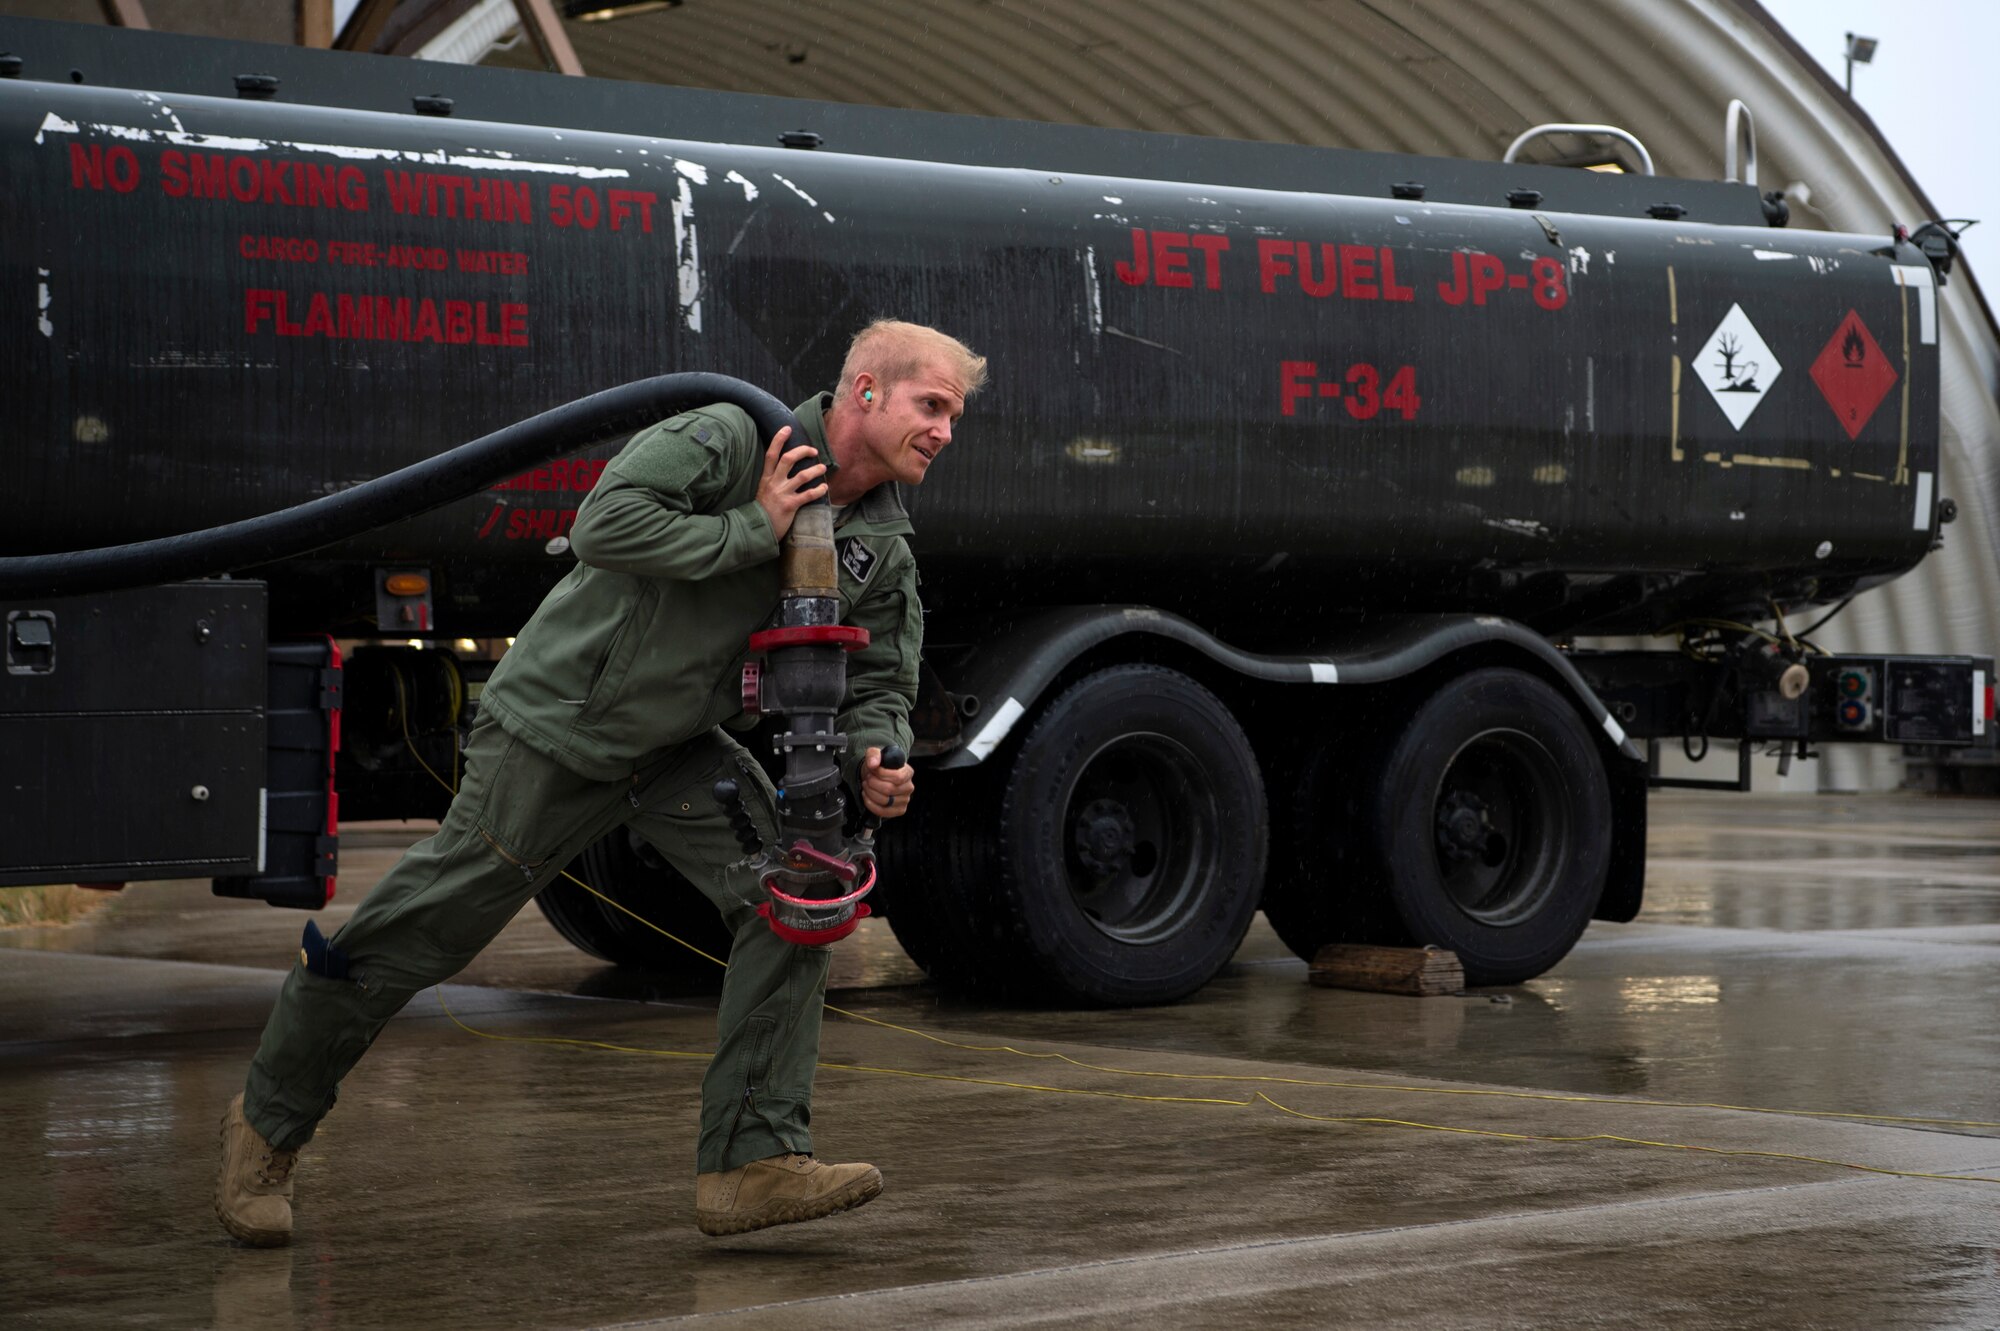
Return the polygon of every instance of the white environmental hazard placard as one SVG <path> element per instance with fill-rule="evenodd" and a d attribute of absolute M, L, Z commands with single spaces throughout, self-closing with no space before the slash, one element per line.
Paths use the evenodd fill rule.
<path fill-rule="evenodd" d="M 1697 355 L 1693 368 L 1694 375 L 1706 386 L 1733 427 L 1740 430 L 1782 371 L 1779 363 L 1739 305 L 1733 305 Z"/>

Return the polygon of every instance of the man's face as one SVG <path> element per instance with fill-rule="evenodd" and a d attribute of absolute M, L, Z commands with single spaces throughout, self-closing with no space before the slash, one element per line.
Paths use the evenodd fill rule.
<path fill-rule="evenodd" d="M 866 440 L 869 451 L 879 459 L 895 480 L 908 485 L 920 485 L 931 464 L 952 439 L 952 426 L 964 411 L 965 395 L 958 376 L 942 364 L 930 363 L 914 375 L 887 389 L 877 389 L 874 409 L 867 414 Z"/>

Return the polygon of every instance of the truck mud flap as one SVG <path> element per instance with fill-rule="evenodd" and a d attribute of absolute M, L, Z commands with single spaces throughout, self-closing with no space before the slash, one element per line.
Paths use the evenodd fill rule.
<path fill-rule="evenodd" d="M 338 798 L 334 783 L 335 760 L 340 744 L 342 671 L 340 651 L 331 638 L 273 645 L 269 651 L 263 857 L 254 875 L 215 878 L 214 895 L 266 901 L 276 906 L 318 910 L 331 900 L 336 890 Z"/>

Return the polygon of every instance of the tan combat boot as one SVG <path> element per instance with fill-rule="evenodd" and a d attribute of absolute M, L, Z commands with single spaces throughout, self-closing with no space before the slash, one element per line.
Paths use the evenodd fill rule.
<path fill-rule="evenodd" d="M 828 1165 L 802 1154 L 787 1154 L 759 1160 L 730 1171 L 698 1174 L 695 1218 L 702 1233 L 714 1236 L 737 1234 L 781 1224 L 813 1220 L 865 1204 L 882 1191 L 883 1181 L 879 1169 L 867 1164 Z"/>
<path fill-rule="evenodd" d="M 278 1247 L 291 1241 L 293 1184 L 291 1176 L 298 1152 L 274 1149 L 247 1120 L 243 1111 L 244 1096 L 239 1093 L 229 1104 L 221 1120 L 222 1159 L 216 1187 L 214 1210 L 223 1227 L 235 1238 L 254 1247 Z"/>

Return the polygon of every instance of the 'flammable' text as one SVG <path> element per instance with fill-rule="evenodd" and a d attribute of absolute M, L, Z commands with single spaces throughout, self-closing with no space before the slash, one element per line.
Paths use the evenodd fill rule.
<path fill-rule="evenodd" d="M 252 288 L 245 291 L 244 331 L 250 335 L 268 330 L 281 337 L 377 340 L 465 345 L 526 347 L 530 343 L 527 330 L 528 304 L 314 292 L 305 297 L 302 318 L 287 291 Z"/>

